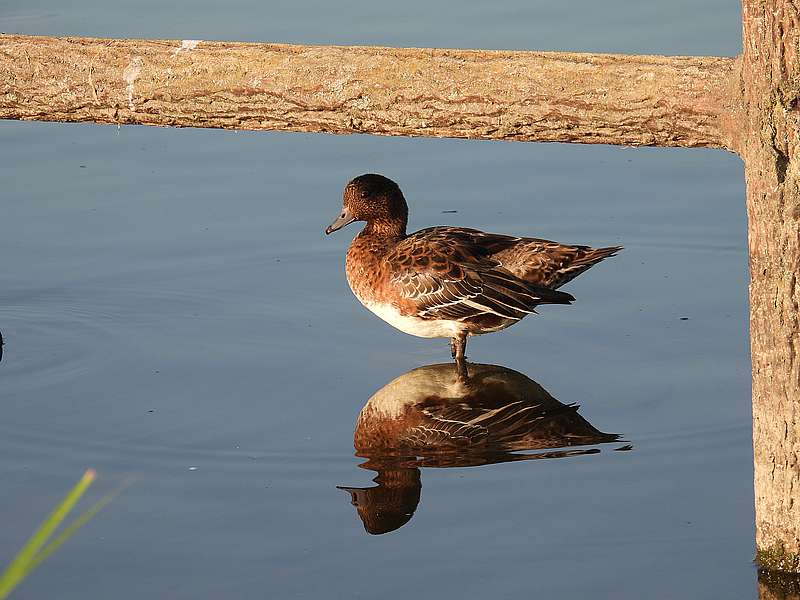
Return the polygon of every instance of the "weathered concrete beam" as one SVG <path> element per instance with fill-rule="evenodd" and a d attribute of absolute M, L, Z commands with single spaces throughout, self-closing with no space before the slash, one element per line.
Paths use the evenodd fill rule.
<path fill-rule="evenodd" d="M 466 138 L 479 139 L 732 148 L 732 108 L 736 103 L 735 61 L 729 58 L 640 56 L 502 51 L 303 46 L 245 43 L 62 38 L 2 35 L 0 39 L 0 118 L 168 126 Z"/>
<path fill-rule="evenodd" d="M 741 152 L 745 160 L 750 270 L 750 334 L 752 366 L 753 436 L 757 561 L 768 569 L 800 574 L 800 155 L 800 8 L 791 0 L 743 0 L 743 38 L 742 81 L 746 110 L 741 128 L 743 140 Z"/>

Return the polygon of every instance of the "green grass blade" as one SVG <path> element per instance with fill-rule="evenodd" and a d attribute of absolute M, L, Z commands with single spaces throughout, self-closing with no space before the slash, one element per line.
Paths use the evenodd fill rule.
<path fill-rule="evenodd" d="M 54 539 L 49 543 L 34 557 L 29 566 L 28 570 L 28 574 L 34 570 L 39 564 L 52 554 L 71 537 L 96 514 L 109 503 L 124 489 L 120 488 L 104 496 L 71 523 Z"/>
<path fill-rule="evenodd" d="M 39 527 L 12 561 L 0 577 L 0 600 L 5 600 L 11 592 L 30 572 L 32 563 L 36 560 L 37 555 L 94 480 L 96 476 L 95 470 L 88 469 L 78 482 Z"/>

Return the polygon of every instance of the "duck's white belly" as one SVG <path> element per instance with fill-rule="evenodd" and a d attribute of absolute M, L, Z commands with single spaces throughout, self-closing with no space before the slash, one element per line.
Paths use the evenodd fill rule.
<path fill-rule="evenodd" d="M 412 316 L 402 315 L 397 308 L 389 304 L 369 303 L 359 299 L 362 304 L 370 311 L 394 327 L 405 333 L 419 337 L 430 338 L 444 337 L 449 338 L 453 337 L 465 329 L 464 324 L 456 321 L 440 320 L 428 320 Z"/>

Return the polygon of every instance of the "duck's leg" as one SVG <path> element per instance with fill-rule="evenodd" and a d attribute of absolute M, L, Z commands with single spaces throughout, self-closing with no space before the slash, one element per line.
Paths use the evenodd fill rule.
<path fill-rule="evenodd" d="M 470 381 L 466 360 L 461 360 L 460 362 L 456 362 L 456 369 L 457 377 L 459 382 L 465 385 L 469 385 Z"/>
<path fill-rule="evenodd" d="M 452 355 L 456 363 L 457 369 L 459 374 L 462 379 L 466 380 L 468 375 L 465 352 L 467 340 L 467 334 L 461 334 L 452 338 L 450 342 Z"/>
<path fill-rule="evenodd" d="M 459 334 L 451 339 L 450 340 L 451 357 L 457 362 L 465 360 L 465 352 L 467 340 L 467 334 Z"/>

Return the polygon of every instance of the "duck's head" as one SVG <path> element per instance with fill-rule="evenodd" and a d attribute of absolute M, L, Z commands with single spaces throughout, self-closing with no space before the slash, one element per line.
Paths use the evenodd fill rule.
<path fill-rule="evenodd" d="M 365 221 L 373 231 L 404 235 L 408 217 L 408 208 L 403 195 L 398 185 L 393 181 L 381 175 L 375 174 L 364 174 L 353 179 L 344 187 L 342 209 L 340 214 L 325 231 L 326 235 L 338 230 L 355 221 Z"/>

